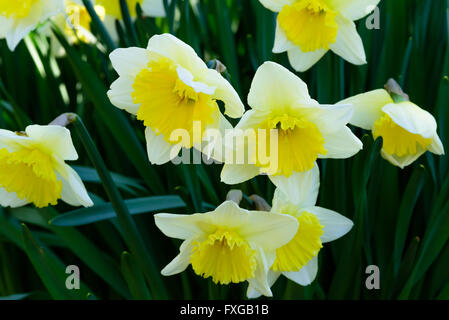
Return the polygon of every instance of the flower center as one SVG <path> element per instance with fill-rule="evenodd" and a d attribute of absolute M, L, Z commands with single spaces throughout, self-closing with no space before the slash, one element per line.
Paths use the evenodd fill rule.
<path fill-rule="evenodd" d="M 33 203 L 39 208 L 51 205 L 57 205 L 57 200 L 61 197 L 62 187 L 62 182 L 57 180 L 57 177 L 53 167 L 53 162 L 51 157 L 38 149 L 29 149 L 25 148 L 18 151 L 9 153 L 7 149 L 0 149 L 0 186 L 9 192 L 14 192 L 19 198 Z"/>
<path fill-rule="evenodd" d="M 122 15 L 119 1 L 117 0 L 97 0 L 96 3 L 104 7 L 106 11 L 106 14 L 112 16 L 117 19 L 120 20 L 122 19 Z M 136 11 L 136 7 L 137 3 L 141 4 L 144 0 L 127 0 L 127 4 L 130 15 L 133 18 L 135 18 L 137 14 Z"/>
<path fill-rule="evenodd" d="M 19 1 L 5 0 L 0 0 L 0 15 L 6 16 L 8 18 L 13 17 L 17 19 L 23 18 L 28 16 L 30 12 L 32 6 L 38 2 L 40 0 L 23 0 Z"/>
<path fill-rule="evenodd" d="M 207 125 L 214 122 L 213 116 L 214 112 L 218 110 L 218 106 L 215 100 L 209 94 L 202 92 L 198 92 L 191 86 L 186 84 L 178 75 L 179 69 L 174 62 L 166 58 L 160 58 L 159 60 L 150 62 L 147 69 L 143 69 L 137 76 L 133 85 L 134 91 L 132 95 L 135 104 L 141 104 L 137 114 L 137 118 L 144 121 L 144 125 L 150 128 L 158 134 L 162 133 L 166 141 L 171 144 L 182 143 L 184 147 L 188 148 L 192 147 L 193 143 L 201 142 L 201 138 Z M 200 134 L 194 132 L 195 122 L 199 122 L 201 126 Z M 177 133 L 179 129 L 186 133 L 184 137 L 180 137 Z M 190 81 L 192 85 L 195 84 L 201 87 L 201 84 Z M 176 132 L 176 137 L 174 139 L 169 137 Z"/>
<path fill-rule="evenodd" d="M 256 266 L 256 251 L 252 249 L 246 241 L 233 231 L 219 229 L 214 233 L 209 235 L 206 240 L 196 243 L 192 251 L 191 260 L 192 267 L 195 273 L 205 278 L 211 277 L 215 283 L 228 284 L 231 282 L 238 283 L 254 277 Z"/>
<path fill-rule="evenodd" d="M 316 160 L 319 155 L 324 155 L 328 152 L 324 147 L 325 141 L 318 127 L 313 123 L 303 118 L 293 117 L 284 113 L 284 115 L 274 117 L 268 120 L 264 126 L 267 127 L 265 139 L 258 139 L 258 144 L 265 141 L 267 145 L 266 149 L 269 154 L 270 159 L 277 159 L 277 170 L 275 175 L 283 175 L 288 177 L 294 172 L 300 172 L 307 171 L 313 168 Z M 277 148 L 273 148 L 270 144 L 270 129 L 278 129 Z M 255 162 L 256 166 L 260 167 L 270 172 L 271 168 L 264 165 L 258 158 Z M 274 150 L 278 152 L 277 156 L 270 154 Z M 257 156 L 260 156 L 258 152 Z"/>
<path fill-rule="evenodd" d="M 380 135 L 383 139 L 383 149 L 387 154 L 394 155 L 401 157 L 409 155 L 413 155 L 417 153 L 419 149 L 425 149 L 432 144 L 432 138 L 425 138 L 418 134 L 411 133 L 394 122 L 392 118 L 387 114 L 385 114 L 375 122 L 372 131 L 374 139 L 377 139 Z"/>
<path fill-rule="evenodd" d="M 298 231 L 292 240 L 287 244 L 276 250 L 276 258 L 272 268 L 273 271 L 282 272 L 294 272 L 298 271 L 308 263 L 313 257 L 317 256 L 322 247 L 322 243 L 320 238 L 323 233 L 323 228 L 318 219 L 314 214 L 307 212 L 303 212 L 297 219 L 299 223 Z"/>
<path fill-rule="evenodd" d="M 300 0 L 291 5 L 285 5 L 279 13 L 278 18 L 278 22 L 280 26 L 284 31 L 288 39 L 296 45 L 298 45 L 303 52 L 308 52 L 315 51 L 319 49 L 329 49 L 330 44 L 335 43 L 338 31 L 338 26 L 335 20 L 337 13 L 329 8 L 322 0 Z"/>

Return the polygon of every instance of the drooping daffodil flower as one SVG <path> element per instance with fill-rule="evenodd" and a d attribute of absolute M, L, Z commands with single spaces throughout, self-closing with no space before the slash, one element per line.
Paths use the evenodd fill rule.
<path fill-rule="evenodd" d="M 266 62 L 257 70 L 251 86 L 248 98 L 248 103 L 252 109 L 246 112 L 234 130 L 233 135 L 237 138 L 235 143 L 226 137 L 226 145 L 228 150 L 232 149 L 235 154 L 231 157 L 227 155 L 221 176 L 222 181 L 228 184 L 237 184 L 248 180 L 261 173 L 265 173 L 271 176 L 281 175 L 287 177 L 296 172 L 310 171 L 318 158 L 331 158 L 344 159 L 352 156 L 362 149 L 362 143 L 350 130 L 347 125 L 352 116 L 353 108 L 351 104 L 329 105 L 321 105 L 310 97 L 307 86 L 301 79 L 281 65 L 271 62 Z M 242 138 L 249 138 L 242 144 Z M 228 142 L 233 142 L 232 146 Z"/>
<path fill-rule="evenodd" d="M 169 34 L 154 35 L 149 41 L 147 49 L 139 48 L 118 49 L 112 52 L 110 56 L 113 66 L 120 76 L 112 85 L 108 95 L 112 104 L 137 116 L 137 120 L 142 120 L 146 128 L 147 149 L 150 162 L 154 164 L 163 164 L 175 158 L 182 147 L 188 149 L 194 147 L 203 152 L 201 145 L 203 141 L 211 142 L 205 131 L 209 129 L 214 129 L 221 132 L 233 127 L 221 113 L 216 100 L 224 101 L 225 107 L 224 113 L 232 118 L 240 118 L 244 111 L 244 107 L 238 95 L 229 82 L 215 70 L 209 69 L 192 48 L 177 38 Z"/>
<path fill-rule="evenodd" d="M 298 221 L 299 227 L 294 237 L 290 242 L 276 250 L 276 259 L 271 267 L 267 277 L 270 287 L 274 284 L 279 277 L 283 275 L 292 281 L 303 286 L 311 284 L 317 275 L 318 267 L 318 255 L 324 243 L 336 240 L 349 232 L 353 225 L 351 220 L 334 211 L 316 206 L 320 182 L 319 177 L 319 170 L 316 165 L 311 171 L 300 173 L 296 173 L 288 179 L 282 176 L 276 177 L 273 181 L 277 187 L 275 191 L 271 212 L 283 214 L 293 217 Z M 250 285 L 247 292 L 248 298 L 256 298 L 264 293 Z"/>
<path fill-rule="evenodd" d="M 64 160 L 78 160 L 78 155 L 72 143 L 70 131 L 64 127 L 51 125 L 47 126 L 31 125 L 26 128 L 25 132 L 16 132 L 0 129 L 0 205 L 4 207 L 19 207 L 31 203 L 40 208 L 50 205 L 56 205 L 59 199 L 73 206 L 83 206 L 88 207 L 93 205 L 79 176 L 70 166 L 66 164 Z"/>
<path fill-rule="evenodd" d="M 205 278 L 212 277 L 213 282 L 222 284 L 237 283 L 248 281 L 252 287 L 267 296 L 272 296 L 267 279 L 267 272 L 275 260 L 276 250 L 290 241 L 298 229 L 297 219 L 287 215 L 258 211 L 250 211 L 240 208 L 234 201 L 226 201 L 212 212 L 189 215 L 184 215 L 160 213 L 155 215 L 155 221 L 158 228 L 168 237 L 184 240 L 180 248 L 180 253 L 162 270 L 162 274 L 166 276 L 177 274 L 184 271 L 191 264 L 195 273 Z"/>
<path fill-rule="evenodd" d="M 383 89 L 379 89 L 348 98 L 340 103 L 345 104 L 350 103 L 354 105 L 354 112 L 350 123 L 356 126 L 367 130 L 371 130 L 374 140 L 381 136 L 384 142 L 381 151 L 382 157 L 394 165 L 403 168 L 411 164 L 427 151 L 429 151 L 437 155 L 443 155 L 445 151 L 442 143 L 437 133 L 437 124 L 435 119 L 430 113 L 411 102 L 406 99 L 400 99 L 395 102 L 387 91 Z"/>
<path fill-rule="evenodd" d="M 116 41 L 118 40 L 118 34 L 116 26 L 116 20 L 123 21 L 122 13 L 119 0 L 96 0 L 95 3 L 103 7 L 105 11 L 105 15 L 104 24 L 112 38 Z M 140 4 L 142 11 L 143 15 L 150 17 L 165 17 L 166 15 L 164 4 L 163 0 L 126 0 L 129 13 L 131 18 L 135 19 L 137 16 L 136 8 L 137 4 Z"/>
<path fill-rule="evenodd" d="M 307 70 L 317 62 L 330 50 L 349 62 L 356 65 L 366 64 L 366 57 L 362 41 L 357 31 L 353 21 L 361 19 L 370 13 L 378 4 L 381 0 L 259 0 L 265 7 L 274 12 L 278 12 L 276 33 L 273 53 L 281 53 L 287 51 L 289 60 L 294 69 L 302 72 Z"/>
<path fill-rule="evenodd" d="M 64 4 L 62 0 L 23 0 L 19 1 L 5 0 L 0 0 L 0 39 L 5 38 L 8 46 L 11 51 L 14 51 L 19 42 L 38 26 L 38 24 L 45 21 L 49 18 L 63 12 Z"/>

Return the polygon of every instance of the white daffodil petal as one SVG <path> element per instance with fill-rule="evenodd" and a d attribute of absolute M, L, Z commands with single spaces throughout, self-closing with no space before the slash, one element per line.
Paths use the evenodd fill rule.
<path fill-rule="evenodd" d="M 190 240 L 185 240 L 187 241 L 184 241 L 180 249 L 180 253 L 165 267 L 164 268 L 161 272 L 162 275 L 167 276 L 174 275 L 182 272 L 187 268 L 190 263 L 190 259 L 193 246 L 192 245 Z"/>
<path fill-rule="evenodd" d="M 161 35 L 156 35 L 150 38 L 147 49 L 160 55 L 170 59 L 174 61 L 178 64 L 184 68 L 188 70 L 193 74 L 197 74 L 203 72 L 208 69 L 205 63 L 201 60 L 193 49 L 188 45 L 179 39 L 174 36 L 170 34 L 163 34 Z"/>
<path fill-rule="evenodd" d="M 113 105 L 130 113 L 136 115 L 141 104 L 135 104 L 131 95 L 134 90 L 132 86 L 134 80 L 130 77 L 126 76 L 122 76 L 113 82 L 110 89 L 107 93 L 110 100 Z"/>
<path fill-rule="evenodd" d="M 251 179 L 258 175 L 260 172 L 259 168 L 252 164 L 231 164 L 225 163 L 222 170 L 221 175 L 221 182 L 231 185 L 238 184 Z"/>
<path fill-rule="evenodd" d="M 15 208 L 23 206 L 29 203 L 27 200 L 19 199 L 16 194 L 17 193 L 12 192 L 8 192 L 3 188 L 0 187 L 0 206 L 3 207 L 8 207 Z"/>
<path fill-rule="evenodd" d="M 259 248 L 256 255 L 257 265 L 255 272 L 255 277 L 248 280 L 249 286 L 253 288 L 258 292 L 268 297 L 272 297 L 272 293 L 268 281 L 267 275 L 270 267 L 273 263 L 275 259 L 275 252 L 265 252 Z"/>
<path fill-rule="evenodd" d="M 119 48 L 114 50 L 109 56 L 113 67 L 117 72 L 121 76 L 128 76 L 133 78 L 143 69 L 147 66 L 150 59 L 149 53 L 146 49 L 134 47 L 128 48 Z"/>
<path fill-rule="evenodd" d="M 272 51 L 274 53 L 282 53 L 286 51 L 290 50 L 296 47 L 287 37 L 284 30 L 280 27 L 278 22 L 277 21 L 276 26 L 275 36 L 274 45 Z"/>
<path fill-rule="evenodd" d="M 200 80 L 210 86 L 215 87 L 215 91 L 213 95 L 214 98 L 221 101 L 225 104 L 225 114 L 232 118 L 237 118 L 241 117 L 245 109 L 245 108 L 239 96 L 235 90 L 229 82 L 220 74 L 215 70 L 209 69 L 204 73 L 202 74 Z"/>
<path fill-rule="evenodd" d="M 295 236 L 298 228 L 298 220 L 288 215 L 274 213 L 270 212 L 254 211 L 250 211 L 246 223 L 240 227 L 240 234 L 244 236 L 248 241 L 262 248 L 266 251 L 274 251 L 286 244 Z"/>
<path fill-rule="evenodd" d="M 166 163 L 170 161 L 175 158 L 179 153 L 181 149 L 181 144 L 169 144 L 164 138 L 163 134 L 157 134 L 152 131 L 148 126 L 145 131 L 145 134 L 147 146 L 147 151 L 149 159 L 152 164 L 161 165 Z"/>
<path fill-rule="evenodd" d="M 331 210 L 319 207 L 313 206 L 314 207 L 305 208 L 302 210 L 312 213 L 317 216 L 319 220 L 321 225 L 323 225 L 323 234 L 321 237 L 321 242 L 326 243 L 335 240 L 343 236 L 350 231 L 353 226 L 353 222 L 351 220 L 336 212 Z"/>
<path fill-rule="evenodd" d="M 403 169 L 407 166 L 411 164 L 415 161 L 422 155 L 424 154 L 426 150 L 418 146 L 417 148 L 417 152 L 415 154 L 411 154 L 399 157 L 400 156 L 387 154 L 384 149 L 381 150 L 381 154 L 384 159 L 390 162 L 390 163 Z"/>
<path fill-rule="evenodd" d="M 323 105 L 319 105 L 317 102 L 316 105 L 304 107 L 301 107 L 301 113 L 310 121 L 316 124 L 322 134 L 334 134 L 342 129 L 350 120 L 352 116 L 353 112 L 353 106 L 349 104 Z"/>
<path fill-rule="evenodd" d="M 143 0 L 142 4 L 141 5 L 143 13 L 147 16 L 152 17 L 165 17 L 166 15 L 163 0 Z"/>
<path fill-rule="evenodd" d="M 63 187 L 62 186 L 61 199 L 70 205 L 75 206 L 80 206 L 89 207 L 93 206 L 93 203 L 89 196 L 85 187 L 79 176 L 73 168 L 66 164 L 61 162 L 58 162 L 56 169 L 58 177 L 61 179 Z"/>
<path fill-rule="evenodd" d="M 437 155 L 444 155 L 445 153 L 444 147 L 438 135 L 436 133 L 433 138 L 432 143 L 429 147 L 429 151 Z"/>
<path fill-rule="evenodd" d="M 299 72 L 304 72 L 308 70 L 318 62 L 329 50 L 321 49 L 315 51 L 307 52 L 303 52 L 299 47 L 289 48 L 287 52 L 290 63 L 295 70 Z"/>
<path fill-rule="evenodd" d="M 270 269 L 268 272 L 267 277 L 268 284 L 271 289 L 272 286 L 277 280 L 281 274 L 280 272 L 275 272 Z M 250 285 L 249 284 L 247 291 L 247 297 L 250 299 L 254 299 L 259 298 L 262 294 L 260 293 L 256 290 Z"/>
<path fill-rule="evenodd" d="M 53 125 L 42 126 L 38 125 L 29 125 L 25 131 L 28 137 L 38 142 L 41 148 L 46 151 L 50 154 L 54 154 L 63 160 L 77 160 L 78 156 L 77 152 L 73 144 L 70 131 L 66 128 L 61 126 Z"/>
<path fill-rule="evenodd" d="M 325 141 L 324 147 L 327 151 L 327 154 L 324 156 L 320 156 L 320 158 L 343 159 L 349 158 L 356 154 L 363 149 L 363 145 L 359 138 L 356 137 L 349 128 L 345 126 L 340 130 L 332 134 L 323 134 Z"/>
<path fill-rule="evenodd" d="M 358 65 L 366 64 L 366 57 L 364 49 L 362 40 L 356 29 L 354 22 L 346 18 L 341 15 L 337 15 L 336 20 L 338 27 L 338 31 L 335 43 L 330 45 L 330 49 L 335 53 L 340 56 L 344 59 L 353 64 Z"/>
<path fill-rule="evenodd" d="M 373 128 L 374 122 L 380 118 L 383 115 L 382 108 L 386 105 L 393 102 L 391 97 L 385 89 L 379 89 L 365 93 L 364 93 L 351 97 L 340 102 L 337 104 L 349 104 L 353 105 L 354 111 L 350 123 L 354 125 L 363 129 L 370 130 Z"/>
<path fill-rule="evenodd" d="M 289 5 L 295 2 L 297 0 L 259 0 L 263 6 L 270 10 L 275 12 L 279 12 L 282 8 L 285 5 Z"/>
<path fill-rule="evenodd" d="M 304 172 L 295 172 L 288 178 L 281 175 L 270 176 L 270 180 L 274 183 L 279 191 L 286 195 L 288 202 L 292 203 L 301 208 L 315 205 L 318 197 L 320 182 L 320 174 L 318 166 L 316 164 L 311 170 Z M 282 204 L 279 197 L 279 192 L 276 191 L 273 200 L 273 208 Z"/>
<path fill-rule="evenodd" d="M 5 148 L 10 152 L 16 151 L 21 148 L 24 147 L 32 145 L 34 143 L 33 140 L 28 137 L 24 135 L 18 134 L 14 132 L 8 130 L 0 129 L 0 148 Z"/>
<path fill-rule="evenodd" d="M 167 236 L 173 238 L 185 240 L 193 237 L 197 235 L 201 235 L 202 231 L 199 224 L 201 222 L 206 223 L 210 220 L 210 216 L 206 214 L 197 214 L 187 215 L 175 214 L 163 213 L 159 213 L 154 215 L 155 223 L 158 228 Z"/>
<path fill-rule="evenodd" d="M 379 4 L 380 0 L 355 0 L 357 1 L 351 0 L 329 0 L 330 5 L 338 11 L 340 12 L 347 18 L 354 21 L 358 20 L 364 17 L 373 11 L 375 7 Z"/>
<path fill-rule="evenodd" d="M 259 67 L 252 82 L 248 98 L 248 103 L 254 110 L 267 111 L 275 109 L 279 107 L 286 107 L 291 106 L 297 103 L 309 104 L 311 101 L 307 86 L 301 79 L 284 67 L 278 64 L 271 62 L 266 62 L 261 66 Z"/>
<path fill-rule="evenodd" d="M 311 259 L 311 260 L 307 265 L 302 268 L 297 272 L 283 272 L 282 274 L 292 281 L 300 285 L 305 286 L 309 285 L 313 282 L 316 277 L 318 270 L 318 257 L 316 256 Z"/>
<path fill-rule="evenodd" d="M 396 103 L 391 103 L 383 107 L 382 111 L 389 115 L 394 122 L 406 130 L 414 134 L 418 134 L 425 138 L 433 138 L 436 132 L 437 124 L 434 117 L 430 113 L 414 104 L 411 102 L 405 101 L 407 102 Z"/>

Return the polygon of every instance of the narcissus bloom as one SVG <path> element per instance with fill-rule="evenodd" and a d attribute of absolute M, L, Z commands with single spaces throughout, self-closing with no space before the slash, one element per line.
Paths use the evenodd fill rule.
<path fill-rule="evenodd" d="M 136 7 L 139 3 L 142 9 L 142 13 L 146 16 L 153 17 L 165 17 L 166 14 L 163 2 L 163 0 L 127 0 L 127 4 L 130 15 L 133 20 L 137 17 Z M 111 35 L 113 39 L 118 40 L 118 35 L 115 23 L 116 20 L 122 20 L 122 16 L 121 9 L 119 1 L 103 0 L 96 0 L 95 4 L 102 6 L 105 10 L 106 15 L 104 23 L 107 29 Z"/>
<path fill-rule="evenodd" d="M 296 173 L 289 178 L 280 176 L 273 179 L 277 187 L 274 194 L 272 212 L 284 214 L 295 218 L 299 225 L 297 232 L 290 242 L 276 250 L 276 258 L 268 274 L 268 282 L 271 287 L 281 274 L 293 281 L 304 286 L 308 285 L 315 279 L 318 268 L 318 256 L 323 244 L 337 239 L 348 233 L 354 224 L 351 220 L 333 211 L 315 206 L 317 199 L 319 187 L 319 170 L 316 165 L 312 170 L 302 173 Z M 249 298 L 255 298 L 264 293 L 249 285 L 247 294 Z"/>
<path fill-rule="evenodd" d="M 190 148 L 201 143 L 205 137 L 204 132 L 208 129 L 216 129 L 222 131 L 232 126 L 220 112 L 217 100 L 221 100 L 225 105 L 225 114 L 233 118 L 241 117 L 244 107 L 238 95 L 229 83 L 216 71 L 208 68 L 191 47 L 170 34 L 154 35 L 149 41 L 148 49 L 136 48 L 116 49 L 110 56 L 113 66 L 120 76 L 112 85 L 108 95 L 114 105 L 131 113 L 137 115 L 137 119 L 142 120 L 146 128 L 147 149 L 150 162 L 154 164 L 163 164 L 176 157 L 181 147 Z M 178 137 L 179 132 L 188 134 L 187 140 Z"/>
<path fill-rule="evenodd" d="M 347 158 L 352 156 L 362 149 L 362 143 L 351 131 L 346 125 L 352 117 L 353 108 L 351 104 L 339 105 L 321 105 L 310 97 L 306 84 L 299 78 L 281 65 L 271 62 L 265 62 L 257 71 L 252 83 L 248 99 L 248 103 L 252 109 L 246 112 L 234 130 L 235 136 L 244 135 L 253 130 L 258 137 L 252 140 L 252 146 L 237 143 L 234 147 L 235 153 L 239 154 L 250 153 L 243 164 L 226 160 L 221 176 L 223 182 L 230 184 L 235 184 L 248 180 L 261 173 L 266 173 L 271 176 L 282 175 L 288 177 L 297 172 L 307 171 L 313 168 L 318 158 Z M 261 150 L 268 155 L 269 161 L 262 161 Z M 277 139 L 271 139 L 272 131 L 277 132 Z"/>
<path fill-rule="evenodd" d="M 76 160 L 78 156 L 71 139 L 70 131 L 64 127 L 31 125 L 27 127 L 24 133 L 18 133 L 0 129 L 0 206 L 17 207 L 32 203 L 37 207 L 45 207 L 49 205 L 56 205 L 59 198 L 70 205 L 87 207 L 93 205 L 79 176 L 71 167 L 66 164 L 64 160 Z"/>
<path fill-rule="evenodd" d="M 278 12 L 275 42 L 273 52 L 280 53 L 287 51 L 291 65 L 298 71 L 305 71 L 311 67 L 318 61 L 330 50 L 337 54 L 352 64 L 360 65 L 367 63 L 362 41 L 357 31 L 353 21 L 361 19 L 370 13 L 381 0 L 259 0 L 263 5 L 270 10 Z"/>
<path fill-rule="evenodd" d="M 195 273 L 206 278 L 211 277 L 215 283 L 226 284 L 247 281 L 255 288 L 267 296 L 272 296 L 267 280 L 267 272 L 274 261 L 276 250 L 290 241 L 296 232 L 298 227 L 297 220 L 287 215 L 266 212 L 250 211 L 241 208 L 232 201 L 226 201 L 212 212 L 201 214 L 186 215 L 168 214 L 163 213 L 154 215 L 157 227 L 167 236 L 184 240 L 181 246 L 179 255 L 162 270 L 162 274 L 167 276 L 182 272 L 191 264 Z"/>
<path fill-rule="evenodd" d="M 343 104 L 350 103 L 354 105 L 354 113 L 350 122 L 354 125 L 367 130 L 371 130 L 374 138 L 382 137 L 383 141 L 383 146 L 381 151 L 382 157 L 394 165 L 403 168 L 411 164 L 423 154 L 428 151 L 438 155 L 444 155 L 444 148 L 440 139 L 437 133 L 437 124 L 434 117 L 428 112 L 422 109 L 410 101 L 404 101 L 395 103 L 389 93 L 383 89 L 379 89 L 352 97 L 341 102 Z"/>
<path fill-rule="evenodd" d="M 36 28 L 38 24 L 63 11 L 64 3 L 60 0 L 23 0 L 19 1 L 5 0 L 0 0 L 0 38 L 6 38 L 9 49 L 13 51 L 20 41 L 32 31 Z"/>
<path fill-rule="evenodd" d="M 97 41 L 91 30 L 91 18 L 87 10 L 81 0 L 65 0 L 65 12 L 59 15 L 53 19 L 55 23 L 65 35 L 69 43 L 76 43 L 80 41 L 87 43 L 93 43 Z M 101 20 L 104 20 L 105 15 L 105 11 L 103 7 L 99 5 L 95 5 L 94 8 Z"/>

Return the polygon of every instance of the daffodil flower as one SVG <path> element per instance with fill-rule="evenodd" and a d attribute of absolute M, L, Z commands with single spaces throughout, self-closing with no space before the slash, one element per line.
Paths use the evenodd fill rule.
<path fill-rule="evenodd" d="M 259 0 L 265 7 L 274 12 L 278 12 L 275 41 L 273 49 L 273 53 L 281 53 L 287 51 L 288 57 L 291 64 L 297 71 L 306 71 L 317 62 L 330 50 L 351 63 L 357 65 L 366 64 L 366 58 L 363 44 L 353 21 L 361 19 L 370 13 L 381 0 Z"/>
<path fill-rule="evenodd" d="M 130 16 L 134 20 L 137 16 L 136 8 L 137 4 L 140 4 L 142 12 L 145 16 L 152 17 L 165 17 L 166 14 L 164 6 L 163 0 L 126 0 Z M 106 14 L 104 22 L 106 28 L 114 40 L 118 40 L 118 34 L 116 28 L 115 20 L 122 20 L 122 15 L 119 0 L 96 0 L 95 4 L 102 6 L 104 9 Z"/>
<path fill-rule="evenodd" d="M 367 130 L 371 130 L 374 138 L 382 137 L 383 143 L 381 153 L 382 157 L 394 165 L 403 168 L 411 164 L 427 151 L 440 155 L 444 155 L 444 148 L 440 139 L 437 133 L 437 124 L 434 117 L 428 112 L 413 103 L 409 101 L 402 101 L 394 102 L 389 93 L 383 89 L 379 89 L 352 97 L 341 102 L 343 104 L 350 103 L 354 105 L 354 113 L 350 123 L 356 126 Z"/>
<path fill-rule="evenodd" d="M 150 162 L 154 164 L 164 164 L 177 156 L 181 147 L 190 148 L 202 143 L 203 139 L 209 141 L 205 131 L 209 129 L 216 129 L 223 133 L 226 128 L 231 128 L 230 124 L 220 111 L 216 100 L 221 100 L 225 105 L 225 114 L 233 118 L 241 117 L 244 107 L 238 95 L 229 83 L 216 71 L 208 68 L 191 47 L 170 34 L 154 35 L 149 41 L 148 49 L 136 48 L 116 49 L 110 56 L 113 66 L 120 76 L 112 85 L 108 95 L 114 105 L 131 113 L 137 115 L 137 119 L 142 120 L 146 128 L 147 149 Z M 178 131 L 186 132 L 188 139 L 175 138 Z"/>
<path fill-rule="evenodd" d="M 271 297 L 271 291 L 267 281 L 267 272 L 275 260 L 275 251 L 292 239 L 298 228 L 297 220 L 287 215 L 266 212 L 250 211 L 240 208 L 234 201 L 226 201 L 212 212 L 202 214 L 182 215 L 161 213 L 155 215 L 155 221 L 158 228 L 168 237 L 184 240 L 180 248 L 180 253 L 162 270 L 162 274 L 166 276 L 177 274 L 184 271 L 191 264 L 195 273 L 205 278 L 211 277 L 215 283 L 226 284 L 247 281 L 260 292 Z"/>
<path fill-rule="evenodd" d="M 75 160 L 79 157 L 73 145 L 69 129 L 59 126 L 46 126 L 32 125 L 27 127 L 24 133 L 18 133 L 0 129 L 0 205 L 6 207 L 17 207 L 32 203 L 39 208 L 57 204 L 59 198 L 70 205 L 87 207 L 93 205 L 79 176 L 71 167 L 66 164 L 64 160 Z"/>
<path fill-rule="evenodd" d="M 306 84 L 294 74 L 282 66 L 272 62 L 266 62 L 258 69 L 251 85 L 248 102 L 252 109 L 246 112 L 234 130 L 237 137 L 252 129 L 258 134 L 250 146 L 237 143 L 232 147 L 227 143 L 227 149 L 233 149 L 236 154 L 250 153 L 245 158 L 245 163 L 237 163 L 237 160 L 229 161 L 227 156 L 221 176 L 222 181 L 228 184 L 236 184 L 248 180 L 261 173 L 265 173 L 271 176 L 281 175 L 288 177 L 295 172 L 307 171 L 313 168 L 318 158 L 336 158 L 341 159 L 351 157 L 362 149 L 362 143 L 351 131 L 346 125 L 352 117 L 353 108 L 351 104 L 331 105 L 321 105 L 310 97 Z M 260 152 L 263 148 L 270 161 L 262 161 Z M 272 141 L 271 135 L 273 131 L 278 133 L 278 138 Z M 273 143 L 277 141 L 277 148 L 273 148 Z M 263 137 L 264 131 L 267 136 Z"/>
<path fill-rule="evenodd" d="M 349 232 L 353 225 L 352 221 L 336 212 L 316 206 L 319 188 L 319 170 L 316 165 L 312 170 L 302 173 L 296 173 L 288 179 L 282 176 L 276 177 L 273 181 L 277 187 L 274 194 L 272 212 L 294 217 L 298 222 L 299 226 L 295 235 L 291 241 L 276 250 L 276 258 L 267 276 L 267 280 L 271 288 L 281 274 L 304 287 L 311 284 L 317 275 L 318 267 L 318 256 L 323 244 L 337 239 Z M 250 285 L 247 292 L 248 298 L 255 298 L 264 293 Z"/>
<path fill-rule="evenodd" d="M 0 39 L 6 38 L 7 43 L 10 50 L 14 51 L 19 42 L 38 26 L 38 24 L 43 22 L 49 18 L 63 11 L 63 2 L 60 0 L 23 0 L 19 1 L 5 0 L 0 0 Z"/>
<path fill-rule="evenodd" d="M 65 8 L 65 12 L 57 16 L 53 20 L 56 25 L 57 25 L 67 38 L 68 42 L 72 44 L 80 41 L 91 44 L 96 42 L 96 37 L 92 34 L 91 27 L 91 18 L 87 10 L 81 0 L 64 0 Z M 103 7 L 99 5 L 95 5 L 94 8 L 101 20 L 104 20 L 105 15 L 105 11 Z"/>

